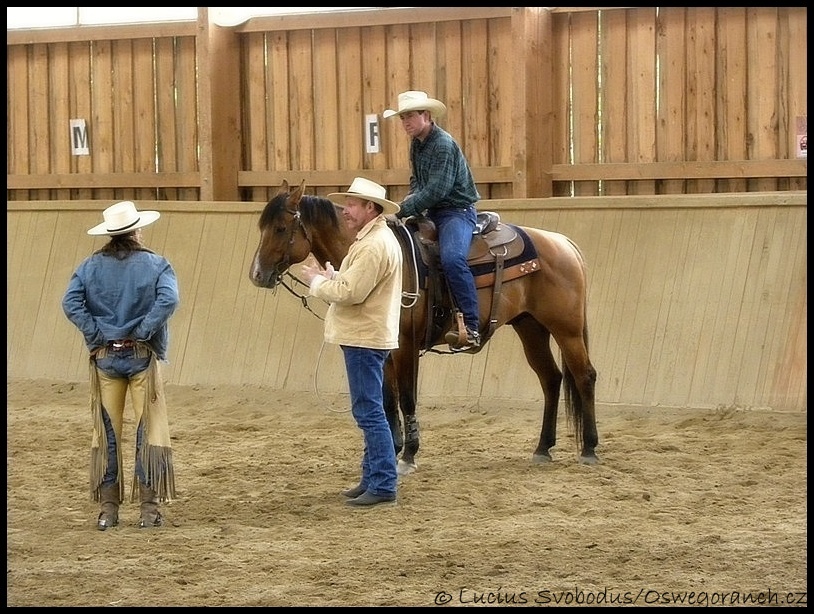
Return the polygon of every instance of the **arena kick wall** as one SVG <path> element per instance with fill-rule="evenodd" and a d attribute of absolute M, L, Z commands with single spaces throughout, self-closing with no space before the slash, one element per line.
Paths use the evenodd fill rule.
<path fill-rule="evenodd" d="M 560 231 L 574 239 L 585 253 L 589 267 L 589 322 L 592 359 L 598 371 L 597 403 L 652 407 L 769 409 L 780 411 L 807 411 L 807 192 L 799 191 L 707 195 L 580 197 L 482 201 L 478 207 L 499 212 L 504 221 Z M 170 384 L 211 386 L 241 384 L 329 394 L 347 392 L 339 349 L 322 343 L 323 323 L 284 289 L 275 293 L 252 286 L 247 274 L 259 237 L 257 223 L 263 203 L 140 201 L 140 208 L 161 210 L 161 221 L 144 230 L 148 245 L 171 259 L 179 278 L 182 304 L 171 321 L 171 349 L 163 375 Z M 86 382 L 88 355 L 78 332 L 65 318 L 59 305 L 70 275 L 81 260 L 103 244 L 104 239 L 86 236 L 86 229 L 99 222 L 102 202 L 72 200 L 7 203 L 7 377 Z M 426 356 L 421 359 L 420 399 L 451 397 L 541 400 L 541 392 L 511 328 L 503 326 L 479 355 Z M 325 305 L 311 302 L 314 312 L 324 313 Z"/>

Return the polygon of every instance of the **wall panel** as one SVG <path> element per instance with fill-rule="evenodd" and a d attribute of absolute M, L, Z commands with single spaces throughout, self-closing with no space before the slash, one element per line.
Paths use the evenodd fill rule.
<path fill-rule="evenodd" d="M 749 195 L 555 198 L 551 199 L 483 201 L 481 207 L 497 210 L 504 221 L 560 231 L 574 239 L 585 253 L 589 269 L 589 325 L 592 359 L 598 371 L 597 399 L 600 404 L 702 408 L 731 407 L 805 411 L 807 400 L 807 315 L 806 192 L 776 192 Z M 171 321 L 170 361 L 164 372 L 169 382 L 187 385 L 249 384 L 298 391 L 313 390 L 318 381 L 323 393 L 341 393 L 346 387 L 339 349 L 322 344 L 323 322 L 281 287 L 276 293 L 253 287 L 247 273 L 259 236 L 257 225 L 262 203 L 197 203 L 146 201 L 139 206 L 162 211 L 160 222 L 145 228 L 146 242 L 171 260 L 180 280 L 181 306 Z M 80 261 L 105 241 L 85 235 L 85 230 L 98 222 L 100 205 L 89 201 L 9 202 L 7 246 L 8 266 L 7 377 L 85 381 L 88 360 L 78 332 L 66 320 L 59 305 L 70 275 Z M 447 396 L 539 400 L 543 397 L 511 328 L 503 327 L 478 355 L 427 355 L 421 359 L 420 391 L 422 399 Z M 324 303 L 308 301 L 316 313 L 324 316 Z"/>

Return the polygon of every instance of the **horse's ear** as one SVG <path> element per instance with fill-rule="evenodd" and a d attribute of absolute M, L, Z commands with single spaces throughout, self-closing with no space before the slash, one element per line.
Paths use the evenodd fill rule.
<path fill-rule="evenodd" d="M 289 203 L 296 206 L 300 201 L 304 193 L 305 189 L 305 180 L 303 179 L 300 185 L 295 189 L 294 189 L 289 198 Z"/>
<path fill-rule="evenodd" d="M 281 194 L 288 193 L 290 188 L 287 180 L 283 179 L 282 183 L 278 191 L 278 194 Z"/>

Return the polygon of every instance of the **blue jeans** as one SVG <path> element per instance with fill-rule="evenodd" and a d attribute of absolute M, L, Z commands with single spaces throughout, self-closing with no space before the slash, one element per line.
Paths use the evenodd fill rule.
<path fill-rule="evenodd" d="M 397 464 L 392 434 L 384 412 L 383 403 L 383 374 L 384 362 L 390 351 L 341 345 L 348 377 L 352 415 L 363 434 L 364 442 L 364 451 L 361 466 L 362 474 L 360 484 L 369 492 L 375 495 L 395 495 L 397 490 Z"/>
<path fill-rule="evenodd" d="M 117 483 L 120 471 L 119 464 L 120 453 L 119 448 L 122 431 L 123 415 L 128 390 L 132 391 L 135 386 L 142 388 L 141 392 L 146 393 L 146 386 L 144 373 L 150 364 L 151 357 L 137 357 L 135 349 L 125 349 L 115 352 L 108 352 L 105 357 L 96 358 L 96 368 L 101 372 L 103 420 L 107 438 L 107 468 L 102 485 L 107 486 Z M 144 423 L 139 419 L 136 432 L 135 474 L 139 481 L 146 484 L 146 476 L 140 461 L 138 452 L 143 445 Z M 135 408 L 137 418 L 141 415 L 140 409 Z"/>
<path fill-rule="evenodd" d="M 441 265 L 457 308 L 462 312 L 466 327 L 473 331 L 479 331 L 479 314 L 477 292 L 473 276 L 467 261 L 476 222 L 476 213 L 474 205 L 464 209 L 455 208 L 429 209 L 428 216 L 434 223 L 437 228 Z"/>

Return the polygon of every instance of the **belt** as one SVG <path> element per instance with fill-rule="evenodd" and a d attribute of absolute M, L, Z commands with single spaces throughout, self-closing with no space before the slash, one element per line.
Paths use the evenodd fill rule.
<path fill-rule="evenodd" d="M 129 339 L 125 339 L 121 340 L 116 340 L 112 341 L 107 344 L 107 348 L 112 351 L 119 351 L 127 349 L 133 349 L 136 345 L 135 340 Z"/>

